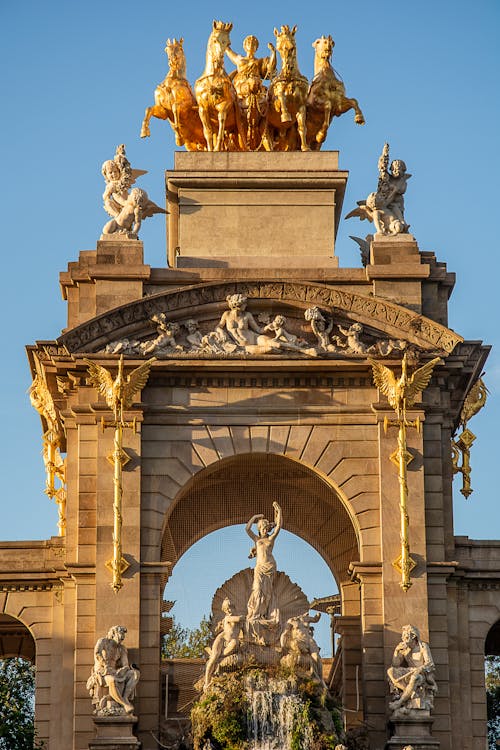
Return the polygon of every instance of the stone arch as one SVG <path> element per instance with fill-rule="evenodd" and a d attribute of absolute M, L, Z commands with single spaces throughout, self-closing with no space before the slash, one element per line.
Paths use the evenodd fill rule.
<path fill-rule="evenodd" d="M 34 664 L 36 655 L 36 646 L 34 637 L 28 627 L 19 619 L 7 614 L 0 614 L 0 659 L 13 658 L 22 658 Z"/>
<path fill-rule="evenodd" d="M 485 656 L 500 656 L 500 617 L 491 627 L 488 632 L 486 636 L 485 643 Z"/>
<path fill-rule="evenodd" d="M 171 520 L 174 507 L 200 471 L 213 471 L 227 459 L 246 461 L 242 456 L 274 456 L 283 460 L 291 459 L 286 465 L 292 467 L 302 467 L 303 472 L 311 472 L 326 493 L 336 497 L 355 530 L 356 554 L 348 560 L 380 561 L 378 447 L 378 431 L 375 418 L 371 415 L 361 424 L 334 425 L 314 424 L 298 424 L 224 425 L 207 423 L 203 425 L 142 425 L 142 506 L 149 523 L 142 539 L 143 560 L 157 560 L 161 547 L 163 559 L 175 563 L 185 549 L 172 532 Z M 230 511 L 226 523 L 219 520 L 212 528 L 208 523 L 202 535 L 230 523 L 245 523 L 250 515 L 248 506 L 234 521 Z M 344 581 L 347 574 L 345 569 L 339 578 Z"/>
<path fill-rule="evenodd" d="M 272 501 L 277 500 L 283 507 L 286 528 L 309 543 L 322 556 L 340 586 L 349 580 L 348 564 L 360 556 L 359 527 L 349 509 L 344 494 L 324 477 L 299 461 L 272 453 L 257 452 L 236 455 L 218 461 L 199 471 L 179 491 L 167 513 L 163 531 L 162 558 L 175 563 L 190 546 L 208 533 L 225 526 L 245 523 L 252 514 L 260 512 L 271 512 Z"/>

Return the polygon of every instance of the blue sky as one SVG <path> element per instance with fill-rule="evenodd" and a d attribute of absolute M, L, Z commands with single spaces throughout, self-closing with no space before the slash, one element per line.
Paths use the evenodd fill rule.
<path fill-rule="evenodd" d="M 263 55 L 277 25 L 297 23 L 298 57 L 302 73 L 311 78 L 313 59 L 312 42 L 322 34 L 331 34 L 336 42 L 333 64 L 344 80 L 348 95 L 357 97 L 367 120 L 364 127 L 355 126 L 350 113 L 337 120 L 331 128 L 325 148 L 340 150 L 340 166 L 350 172 L 343 214 L 376 187 L 377 160 L 384 142 L 390 142 L 392 158 L 404 158 L 411 174 L 406 200 L 406 217 L 422 250 L 433 251 L 458 277 L 450 305 L 450 326 L 466 338 L 496 345 L 488 361 L 486 381 L 491 393 L 487 407 L 470 425 L 477 437 L 472 456 L 474 494 L 465 502 L 455 479 L 455 532 L 477 538 L 500 538 L 496 468 L 499 449 L 500 400 L 499 315 L 496 308 L 498 268 L 497 181 L 500 165 L 498 144 L 500 53 L 500 4 L 495 0 L 422 2 L 316 2 L 313 6 L 291 1 L 236 3 L 109 2 L 54 0 L 44 4 L 32 1 L 2 4 L 0 8 L 3 123 L 0 144 L 3 171 L 2 274 L 3 351 L 0 449 L 3 469 L 2 539 L 44 538 L 57 533 L 55 509 L 43 493 L 40 423 L 25 394 L 31 382 L 23 346 L 36 340 L 56 338 L 65 324 L 65 306 L 59 292 L 58 275 L 82 250 L 94 248 L 103 225 L 101 165 L 123 141 L 133 167 L 149 170 L 139 183 L 158 204 L 163 202 L 163 171 L 172 167 L 175 144 L 169 125 L 153 119 L 150 140 L 138 138 L 145 106 L 152 104 L 154 87 L 166 75 L 165 38 L 184 36 L 189 78 L 193 82 L 203 70 L 206 42 L 213 18 L 233 21 L 232 48 L 240 52 L 242 39 L 251 32 L 259 38 Z M 166 266 L 165 229 L 161 215 L 143 224 L 146 262 L 153 266 Z M 353 220 L 341 223 L 336 250 L 342 267 L 360 266 L 358 251 L 348 234 L 365 234 L 368 226 Z"/>

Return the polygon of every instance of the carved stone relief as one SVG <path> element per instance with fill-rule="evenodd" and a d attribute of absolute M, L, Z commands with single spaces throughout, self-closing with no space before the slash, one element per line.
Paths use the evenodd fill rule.
<path fill-rule="evenodd" d="M 325 285 L 309 283 L 262 282 L 242 282 L 206 284 L 148 297 L 108 312 L 64 334 L 59 340 L 70 352 L 98 352 L 146 355 L 175 356 L 197 354 L 204 357 L 279 354 L 286 351 L 288 356 L 359 356 L 374 346 L 369 353 L 386 356 L 410 343 L 426 350 L 451 352 L 462 339 L 453 331 L 410 310 L 388 301 L 361 295 Z M 316 309 L 324 319 L 326 328 L 332 320 L 336 328 L 320 338 L 319 331 L 322 325 L 318 313 L 306 311 Z M 238 312 L 228 300 L 247 299 L 245 310 Z M 281 307 L 278 317 L 263 318 L 276 303 Z M 236 340 L 241 333 L 237 319 L 239 315 L 244 329 L 245 342 Z M 301 327 L 298 322 L 298 315 L 304 315 L 307 326 Z M 282 315 L 282 308 L 290 309 L 295 318 Z M 214 319 L 221 314 L 222 305 L 229 307 L 214 325 Z M 151 324 L 158 328 L 156 337 L 151 336 Z M 252 330 L 251 317 L 259 330 Z M 366 338 L 366 327 L 370 327 L 370 335 Z M 251 303 L 252 313 L 246 309 Z"/>

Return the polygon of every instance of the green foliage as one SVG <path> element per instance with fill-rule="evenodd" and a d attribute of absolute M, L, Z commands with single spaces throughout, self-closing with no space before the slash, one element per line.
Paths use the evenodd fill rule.
<path fill-rule="evenodd" d="M 226 674 L 213 680 L 209 690 L 195 705 L 191 713 L 192 728 L 195 750 L 201 750 L 205 739 L 209 738 L 215 741 L 226 750 L 243 750 L 247 747 L 246 736 L 246 720 L 248 704 L 241 679 L 236 674 Z"/>
<path fill-rule="evenodd" d="M 289 671 L 269 668 L 266 670 L 248 666 L 236 672 L 224 674 L 214 678 L 208 690 L 194 706 L 191 715 L 194 750 L 201 750 L 207 739 L 215 746 L 227 750 L 245 750 L 248 746 L 247 736 L 250 704 L 246 689 L 248 685 L 259 685 L 261 690 L 269 678 L 287 679 L 302 703 L 295 717 L 291 736 L 291 750 L 302 750 L 305 746 L 313 750 L 334 750 L 343 735 L 340 711 L 330 697 L 325 696 L 324 692 L 315 681 L 290 675 Z"/>
<path fill-rule="evenodd" d="M 43 747 L 43 743 L 36 739 L 34 718 L 35 667 L 23 659 L 15 658 L 0 660 L 0 750 L 37 750 Z"/>
<path fill-rule="evenodd" d="M 198 627 L 193 629 L 185 628 L 175 621 L 175 617 L 172 617 L 173 622 L 171 630 L 164 637 L 162 648 L 162 658 L 201 658 L 206 656 L 205 648 L 209 645 L 212 639 L 209 620 L 205 617 L 203 617 Z"/>
<path fill-rule="evenodd" d="M 488 746 L 490 750 L 496 750 L 496 741 L 500 736 L 500 656 L 487 656 L 485 660 L 485 675 L 487 703 L 488 731 Z"/>

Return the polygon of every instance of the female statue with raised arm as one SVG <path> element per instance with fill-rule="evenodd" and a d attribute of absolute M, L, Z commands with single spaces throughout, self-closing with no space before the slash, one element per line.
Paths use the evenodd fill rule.
<path fill-rule="evenodd" d="M 275 512 L 273 524 L 261 514 L 255 515 L 247 522 L 246 531 L 255 544 L 251 551 L 249 558 L 256 557 L 252 589 L 247 606 L 247 628 L 261 642 L 262 634 L 258 627 L 257 622 L 266 627 L 278 626 L 279 618 L 279 612 L 275 605 L 273 594 L 274 575 L 276 571 L 276 562 L 272 554 L 275 540 L 282 527 L 282 512 L 278 503 L 273 501 L 273 507 Z M 252 527 L 253 523 L 257 523 L 258 535 L 254 534 Z"/>

